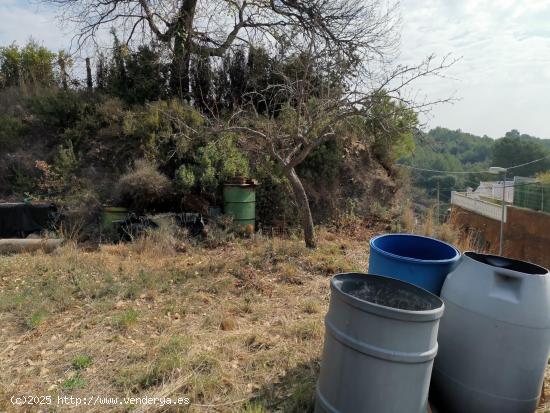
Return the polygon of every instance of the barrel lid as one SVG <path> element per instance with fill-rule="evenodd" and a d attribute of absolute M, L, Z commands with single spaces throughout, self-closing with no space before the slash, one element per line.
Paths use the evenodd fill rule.
<path fill-rule="evenodd" d="M 444 310 L 444 303 L 440 298 L 426 290 L 409 283 L 392 278 L 373 274 L 355 273 L 342 273 L 334 276 L 331 281 L 331 290 L 349 304 L 363 311 L 372 313 L 384 317 L 417 322 L 432 321 L 440 318 Z"/>

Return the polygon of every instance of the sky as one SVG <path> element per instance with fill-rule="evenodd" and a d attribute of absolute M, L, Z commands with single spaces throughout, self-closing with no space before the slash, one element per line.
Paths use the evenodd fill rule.
<path fill-rule="evenodd" d="M 441 126 L 496 138 L 500 137 L 512 129 L 544 138 L 550 138 L 550 0 L 401 0 L 402 35 L 399 62 L 414 65 L 430 54 L 442 57 L 448 54 L 460 60 L 446 72 L 446 77 L 425 79 L 415 84 L 419 94 L 432 101 L 453 96 L 457 100 L 452 104 L 442 104 L 433 108 L 429 116 L 423 119 L 427 127 Z M 24 44 L 31 36 L 45 46 L 54 50 L 69 48 L 71 33 L 59 27 L 54 10 L 31 0 L 0 0 L 0 46 L 12 43 Z"/>
<path fill-rule="evenodd" d="M 432 109 L 429 126 L 442 126 L 497 138 L 502 136 L 511 129 L 543 138 L 550 138 L 550 0 L 401 0 L 402 25 L 401 58 L 411 64 L 432 52 L 441 57 L 449 53 L 460 60 L 448 72 L 448 78 L 426 80 L 417 85 L 429 99 L 444 98 L 452 95 L 461 100 L 451 105 L 441 105 Z"/>

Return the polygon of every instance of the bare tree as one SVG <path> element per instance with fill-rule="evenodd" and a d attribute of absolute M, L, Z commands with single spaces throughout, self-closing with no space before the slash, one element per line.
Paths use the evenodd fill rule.
<path fill-rule="evenodd" d="M 324 50 L 318 54 L 312 44 L 309 51 L 294 58 L 292 64 L 294 71 L 279 73 L 280 83 L 270 85 L 266 90 L 253 92 L 264 100 L 265 106 L 278 108 L 268 113 L 257 113 L 252 105 L 244 107 L 220 128 L 237 131 L 249 137 L 258 150 L 265 150 L 279 166 L 290 184 L 299 209 L 306 245 L 313 249 L 316 245 L 314 225 L 307 195 L 296 168 L 319 146 L 333 138 L 348 142 L 355 141 L 372 144 L 374 140 L 389 140 L 388 151 L 392 151 L 391 144 L 397 142 L 402 134 L 409 133 L 417 126 L 417 113 L 425 111 L 438 101 L 418 101 L 407 96 L 406 89 L 414 80 L 425 76 L 438 75 L 455 62 L 446 58 L 435 64 L 432 55 L 416 66 L 397 66 L 390 70 L 375 74 L 361 64 L 354 64 L 350 74 L 349 62 L 335 58 Z M 377 87 L 372 86 L 377 81 Z"/>
<path fill-rule="evenodd" d="M 62 20 L 77 27 L 76 42 L 77 49 L 90 42 L 95 42 L 102 29 L 116 27 L 126 44 L 138 37 L 151 38 L 170 47 L 172 51 L 172 70 L 171 83 L 174 92 L 188 99 L 189 93 L 189 68 L 192 55 L 221 56 L 236 42 L 257 41 L 261 38 L 269 42 L 277 32 L 292 29 L 302 37 L 316 38 L 318 42 L 322 42 L 334 52 L 350 56 L 362 49 L 380 52 L 381 42 L 388 43 L 388 35 L 392 30 L 395 8 L 382 9 L 378 0 L 156 0 L 40 0 L 60 7 Z"/>

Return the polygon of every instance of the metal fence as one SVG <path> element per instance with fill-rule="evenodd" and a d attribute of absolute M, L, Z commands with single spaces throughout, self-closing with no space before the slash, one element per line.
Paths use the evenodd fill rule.
<path fill-rule="evenodd" d="M 516 185 L 514 192 L 514 196 L 513 205 L 516 206 L 544 212 L 550 213 L 550 184 L 534 183 Z"/>

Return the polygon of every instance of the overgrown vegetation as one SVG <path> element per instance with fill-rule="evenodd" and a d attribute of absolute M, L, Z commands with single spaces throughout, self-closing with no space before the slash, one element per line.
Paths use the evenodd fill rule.
<path fill-rule="evenodd" d="M 291 95 L 274 94 L 269 101 L 259 96 L 269 83 L 284 80 L 285 72 L 292 75 L 302 73 L 300 59 L 294 55 L 275 55 L 260 47 L 240 48 L 227 52 L 218 68 L 209 60 L 193 66 L 192 83 L 204 93 L 191 104 L 172 97 L 163 85 L 169 66 L 154 45 L 139 47 L 134 51 L 122 45 L 115 34 L 113 53 L 98 57 L 94 89 L 82 89 L 60 72 L 62 60 L 31 42 L 24 48 L 13 47 L 1 51 L 6 80 L 0 88 L 0 107 L 7 113 L 0 118 L 0 164 L 1 196 L 8 200 L 32 199 L 53 201 L 72 210 L 88 206 L 84 220 L 95 220 L 93 213 L 102 204 L 126 206 L 139 213 L 161 211 L 194 211 L 206 213 L 209 205 L 221 205 L 221 188 L 225 182 L 241 176 L 258 178 L 258 219 L 261 226 L 286 230 L 299 223 L 300 216 L 287 173 L 269 154 L 256 138 L 247 136 L 243 131 L 221 131 L 214 124 L 244 106 L 284 125 L 297 113 L 287 102 Z M 356 119 L 354 127 L 339 126 L 338 139 L 330 139 L 315 146 L 296 169 L 309 197 L 314 220 L 318 223 L 328 223 L 346 213 L 352 204 L 363 206 L 353 212 L 364 216 L 378 213 L 367 200 L 375 193 L 382 203 L 392 203 L 399 188 L 392 162 L 412 148 L 411 129 L 415 122 L 414 112 L 391 113 L 393 104 L 387 96 L 380 101 L 380 114 L 372 118 L 367 125 Z M 388 125 L 379 124 L 386 115 L 395 117 L 396 133 L 389 132 Z M 316 92 L 317 103 L 310 101 L 308 105 L 323 115 L 320 94 Z M 15 70 L 24 73 L 41 73 L 16 80 L 10 73 Z M 311 76 L 317 86 L 323 82 L 319 73 Z M 263 122 L 260 118 L 255 127 L 260 131 Z M 344 197 L 348 199 L 343 205 L 339 200 Z M 330 125 L 329 118 L 320 121 Z"/>

